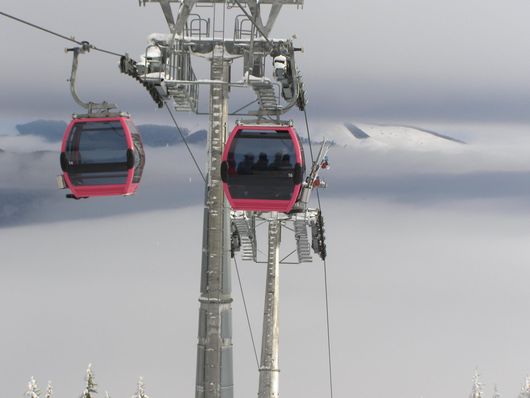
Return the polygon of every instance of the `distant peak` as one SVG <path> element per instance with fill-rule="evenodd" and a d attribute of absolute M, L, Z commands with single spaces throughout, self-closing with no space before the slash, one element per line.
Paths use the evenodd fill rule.
<path fill-rule="evenodd" d="M 360 139 L 366 139 L 371 137 L 363 131 L 352 123 L 345 123 L 344 125 L 352 134 L 355 138 Z"/>
<path fill-rule="evenodd" d="M 348 130 L 349 134 L 342 135 L 343 140 L 347 141 L 342 143 L 348 146 L 353 145 L 358 146 L 378 148 L 430 151 L 435 151 L 456 149 L 465 142 L 447 135 L 426 129 L 408 125 L 393 125 L 377 124 L 355 123 L 347 122 L 342 125 Z"/>

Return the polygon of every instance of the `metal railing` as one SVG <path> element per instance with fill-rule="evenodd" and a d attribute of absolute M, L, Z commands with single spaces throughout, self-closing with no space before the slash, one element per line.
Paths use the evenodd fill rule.
<path fill-rule="evenodd" d="M 189 37 L 198 38 L 199 40 L 210 37 L 211 22 L 209 18 L 207 19 L 203 18 L 197 14 L 190 14 L 190 18 L 189 23 L 186 24 L 185 31 L 185 35 Z"/>
<path fill-rule="evenodd" d="M 234 40 L 251 39 L 254 30 L 254 38 L 260 37 L 260 32 L 253 28 L 253 23 L 243 14 L 236 16 L 234 23 Z"/>

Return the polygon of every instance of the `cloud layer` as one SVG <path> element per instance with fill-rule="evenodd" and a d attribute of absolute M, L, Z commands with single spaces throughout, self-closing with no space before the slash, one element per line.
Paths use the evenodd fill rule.
<path fill-rule="evenodd" d="M 524 130 L 514 126 L 481 127 L 445 126 L 447 132 L 460 131 L 471 143 L 464 152 L 423 152 L 389 149 L 334 147 L 330 155 L 332 169 L 325 175 L 330 187 L 321 193 L 326 226 L 335 390 L 337 395 L 380 396 L 380 384 L 390 385 L 399 395 L 445 397 L 469 393 L 473 368 L 479 366 L 489 395 L 495 382 L 504 396 L 515 396 L 527 371 L 529 323 L 527 315 L 529 269 L 528 186 L 528 161 Z M 150 397 L 174 396 L 174 389 L 193 395 L 202 223 L 202 184 L 183 148 L 148 148 L 144 181 L 135 197 L 79 201 L 68 200 L 52 185 L 59 169 L 57 153 L 0 153 L 1 220 L 2 264 L 0 283 L 0 301 L 4 327 L 0 344 L 0 372 L 5 379 L 4 392 L 11 397 L 22 393 L 27 379 L 33 374 L 41 383 L 53 379 L 58 395 L 73 396 L 80 393 L 86 364 L 93 362 L 101 393 L 107 388 L 115 397 L 133 393 L 137 376 L 144 375 Z M 327 395 L 326 341 L 321 262 L 282 266 L 281 349 L 281 390 L 283 395 Z M 240 296 L 234 284 L 235 379 L 237 394 L 256 394 L 257 375 Z M 239 262 L 254 330 L 259 340 L 264 283 L 263 266 Z M 7 215 L 6 202 L 20 213 Z M 293 237 L 283 236 L 287 247 Z"/>

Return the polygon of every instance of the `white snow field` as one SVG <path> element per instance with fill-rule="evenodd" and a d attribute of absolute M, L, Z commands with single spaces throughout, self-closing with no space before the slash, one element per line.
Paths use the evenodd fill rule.
<path fill-rule="evenodd" d="M 314 135 L 318 139 L 325 138 L 332 141 L 339 146 L 353 148 L 357 148 L 386 151 L 393 151 L 400 150 L 416 152 L 461 152 L 467 150 L 465 143 L 457 138 L 442 134 L 433 131 L 411 126 L 398 124 L 391 124 L 387 125 L 352 122 L 338 123 L 334 122 L 320 127 Z"/>
<path fill-rule="evenodd" d="M 402 149 L 378 151 L 336 146 L 330 151 L 331 169 L 325 176 L 330 187 L 321 193 L 326 224 L 335 396 L 378 397 L 383 384 L 400 396 L 448 397 L 469 394 L 474 367 L 479 367 L 487 396 L 491 395 L 496 382 L 502 396 L 516 396 L 529 368 L 530 348 L 527 343 L 530 327 L 528 313 L 530 269 L 530 151 L 524 126 L 481 127 L 446 130 L 469 143 L 465 152 L 427 152 Z M 35 376 L 42 388 L 52 379 L 57 396 L 80 396 L 86 366 L 92 362 L 101 397 L 107 389 L 113 397 L 131 396 L 138 376 L 145 376 L 146 392 L 153 398 L 194 395 L 197 321 L 202 231 L 202 186 L 183 148 L 148 149 L 145 179 L 135 197 L 79 201 L 68 200 L 52 186 L 59 168 L 56 154 L 0 154 L 0 201 L 5 210 L 7 201 L 15 213 L 0 222 L 0 310 L 2 315 L 0 368 L 3 396 L 22 396 L 30 376 Z M 311 264 L 281 266 L 281 395 L 328 397 L 322 263 L 316 260 Z M 233 274 L 234 342 L 236 397 L 254 395 L 257 391 L 257 372 L 238 287 Z M 264 265 L 239 262 L 256 339 L 260 343 L 263 302 Z"/>
<path fill-rule="evenodd" d="M 435 151 L 462 150 L 462 142 L 459 142 L 447 136 L 444 137 L 432 132 L 413 127 L 394 125 L 377 125 L 361 124 L 357 123 L 356 126 L 368 136 L 368 140 L 374 145 L 389 148 L 398 148 L 416 151 Z"/>

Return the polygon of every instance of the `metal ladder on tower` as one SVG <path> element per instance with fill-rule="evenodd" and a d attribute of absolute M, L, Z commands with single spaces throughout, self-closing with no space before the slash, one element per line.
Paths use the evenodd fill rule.
<path fill-rule="evenodd" d="M 260 107 L 262 112 L 266 114 L 274 114 L 282 108 L 279 104 L 279 98 L 274 89 L 272 81 L 266 78 L 257 78 L 251 76 L 249 79 L 249 83 L 253 89 L 257 96 Z"/>
<path fill-rule="evenodd" d="M 312 258 L 310 246 L 308 237 L 307 228 L 307 221 L 304 219 L 296 219 L 293 221 L 294 227 L 295 237 L 297 249 L 298 259 L 299 262 L 302 263 L 312 262 Z"/>
<path fill-rule="evenodd" d="M 255 217 L 248 218 L 245 214 L 232 214 L 232 221 L 237 230 L 240 240 L 240 248 L 241 252 L 242 260 L 247 261 L 257 261 L 257 246 L 255 228 Z"/>

